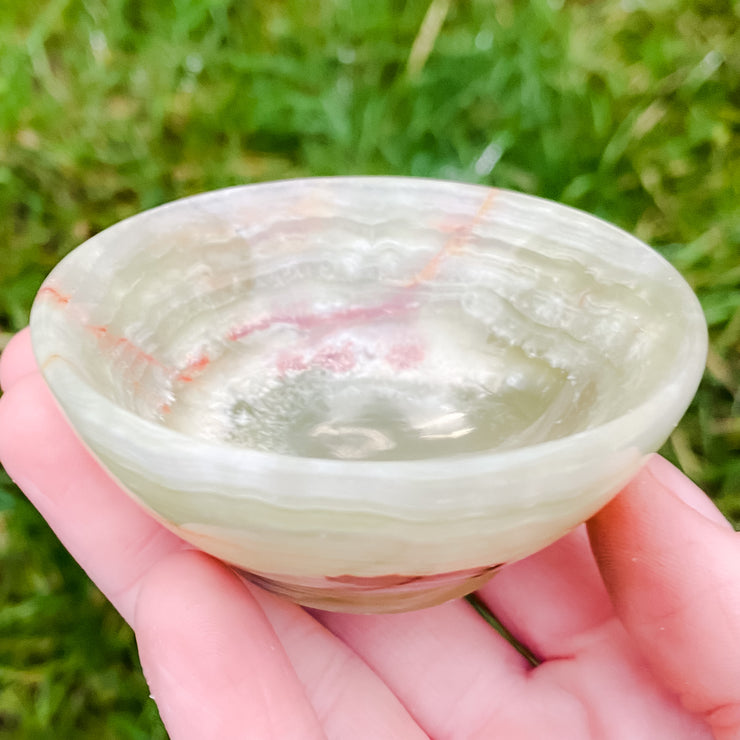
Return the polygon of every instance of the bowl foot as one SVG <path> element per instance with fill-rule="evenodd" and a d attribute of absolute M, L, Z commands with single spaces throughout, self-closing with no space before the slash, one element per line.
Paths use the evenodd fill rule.
<path fill-rule="evenodd" d="M 481 587 L 501 568 L 503 563 L 484 567 L 424 576 L 402 575 L 394 574 L 372 577 L 345 576 L 292 579 L 282 576 L 249 572 L 241 569 L 236 569 L 244 578 L 266 590 L 284 597 L 306 607 L 330 611 L 353 613 L 395 613 L 431 607 L 452 599 L 462 597 Z"/>

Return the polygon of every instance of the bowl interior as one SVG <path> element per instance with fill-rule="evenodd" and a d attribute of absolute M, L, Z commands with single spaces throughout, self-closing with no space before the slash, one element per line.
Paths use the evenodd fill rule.
<path fill-rule="evenodd" d="M 68 258 L 44 288 L 48 300 L 68 303 L 66 330 L 83 380 L 108 400 L 146 420 L 193 437 L 287 455 L 318 458 L 408 460 L 523 447 L 585 431 L 624 415 L 649 399 L 677 372 L 676 359 L 685 349 L 685 285 L 665 261 L 630 236 L 590 216 L 527 196 L 475 187 L 420 181 L 358 179 L 296 182 L 229 190 L 181 201 L 135 217 L 104 232 Z"/>

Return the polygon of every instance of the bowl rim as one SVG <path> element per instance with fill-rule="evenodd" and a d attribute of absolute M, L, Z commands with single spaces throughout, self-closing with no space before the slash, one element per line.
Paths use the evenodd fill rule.
<path fill-rule="evenodd" d="M 302 177 L 232 186 L 186 196 L 140 212 L 113 224 L 79 245 L 55 266 L 44 281 L 32 305 L 30 324 L 33 350 L 47 384 L 77 434 L 93 453 L 97 455 L 78 428 L 80 419 L 113 442 L 125 440 L 135 455 L 155 457 L 162 454 L 152 443 L 153 439 L 168 440 L 190 453 L 206 450 L 224 465 L 242 471 L 251 464 L 259 470 L 301 475 L 317 473 L 328 476 L 367 478 L 374 480 L 448 478 L 499 472 L 541 456 L 564 455 L 576 443 L 583 445 L 581 456 L 591 447 L 605 445 L 614 449 L 637 448 L 643 451 L 657 449 L 667 438 L 690 404 L 704 371 L 708 342 L 706 321 L 698 299 L 681 273 L 656 250 L 628 232 L 593 214 L 549 199 L 503 188 L 432 178 L 376 175 L 371 176 Z M 41 291 L 69 267 L 71 255 L 99 240 L 121 226 L 175 208 L 187 207 L 197 202 L 231 193 L 304 184 L 318 185 L 343 182 L 359 185 L 383 182 L 389 186 L 410 185 L 421 187 L 463 188 L 506 193 L 508 197 L 574 214 L 603 228 L 614 231 L 641 250 L 647 250 L 679 289 L 687 327 L 676 353 L 673 375 L 665 379 L 650 397 L 630 410 L 593 427 L 556 439 L 510 449 L 481 451 L 430 458 L 377 460 L 318 458 L 263 451 L 195 437 L 146 419 L 117 404 L 85 383 L 71 363 L 54 350 L 54 339 L 40 336 L 36 323 L 44 300 Z M 120 432 L 124 430 L 138 432 L 129 436 Z"/>

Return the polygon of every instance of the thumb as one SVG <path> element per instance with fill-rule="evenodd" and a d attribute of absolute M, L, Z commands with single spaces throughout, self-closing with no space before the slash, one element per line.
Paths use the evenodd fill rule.
<path fill-rule="evenodd" d="M 626 488 L 587 524 L 592 547 L 617 614 L 658 678 L 679 696 L 687 709 L 705 715 L 719 740 L 739 737 L 740 729 L 740 542 L 737 535 L 698 488 L 663 459 L 655 455 Z"/>
<path fill-rule="evenodd" d="M 7 391 L 21 378 L 37 370 L 36 362 L 33 353 L 29 329 L 25 328 L 11 338 L 0 356 L 0 387 L 3 391 Z"/>

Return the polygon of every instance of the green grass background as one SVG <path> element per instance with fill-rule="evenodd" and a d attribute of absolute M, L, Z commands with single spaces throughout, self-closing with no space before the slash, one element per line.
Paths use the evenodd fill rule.
<path fill-rule="evenodd" d="M 89 236 L 128 215 L 184 195 L 233 184 L 296 176 L 364 173 L 430 176 L 493 184 L 556 199 L 604 217 L 656 246 L 685 276 L 699 295 L 710 327 L 711 347 L 707 373 L 691 409 L 663 451 L 707 489 L 736 525 L 740 524 L 740 351 L 740 3 L 727 0 L 515 1 L 511 0 L 348 0 L 255 2 L 223 0 L 44 0 L 38 4 L 0 0 L 0 345 L 26 323 L 31 300 L 45 274 L 68 251 Z M 132 635 L 0 469 L 0 736 L 11 738 L 166 738 L 140 672 Z"/>

